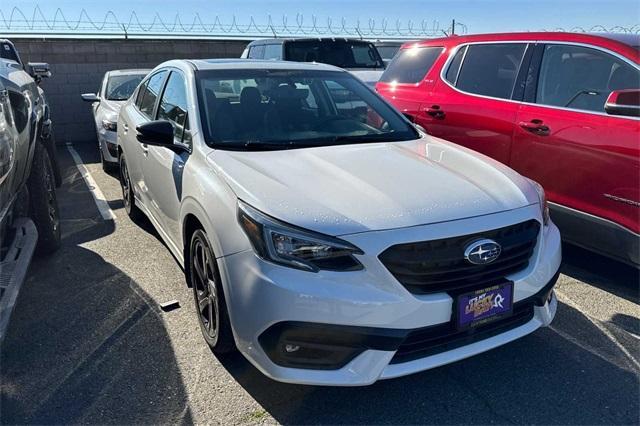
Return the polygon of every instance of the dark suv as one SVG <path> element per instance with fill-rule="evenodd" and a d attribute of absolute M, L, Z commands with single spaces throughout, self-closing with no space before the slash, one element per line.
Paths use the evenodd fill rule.
<path fill-rule="evenodd" d="M 336 66 L 348 70 L 357 77 L 371 86 L 375 85 L 385 68 L 384 61 L 373 43 L 362 40 L 334 38 L 284 38 L 282 39 L 262 39 L 251 42 L 244 51 L 241 57 L 253 59 L 280 60 L 299 62 L 318 62 Z"/>
<path fill-rule="evenodd" d="M 48 105 L 39 84 L 42 78 L 50 76 L 48 64 L 38 63 L 23 64 L 14 46 L 10 41 L 0 39 L 0 342 L 20 287 L 37 244 L 38 252 L 45 254 L 56 250 L 60 244 L 60 232 L 58 208 L 55 188 L 60 185 L 61 179 L 56 162 Z"/>

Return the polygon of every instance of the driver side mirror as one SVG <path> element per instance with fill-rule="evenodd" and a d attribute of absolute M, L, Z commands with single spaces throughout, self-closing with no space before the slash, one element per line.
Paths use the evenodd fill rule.
<path fill-rule="evenodd" d="M 136 137 L 139 142 L 143 144 L 168 148 L 173 151 L 180 151 L 184 149 L 179 145 L 174 144 L 174 128 L 171 122 L 164 120 L 158 120 L 154 121 L 150 121 L 136 127 L 137 133 Z"/>
<path fill-rule="evenodd" d="M 82 94 L 81 97 L 83 101 L 93 103 L 100 102 L 100 98 L 95 94 L 93 93 L 84 93 L 86 94 Z"/>
<path fill-rule="evenodd" d="M 605 104 L 605 110 L 607 114 L 612 115 L 638 117 L 640 117 L 640 89 L 628 89 L 624 90 L 616 90 L 611 92 Z"/>
<path fill-rule="evenodd" d="M 52 76 L 50 69 L 49 63 L 35 63 L 29 62 L 27 65 L 27 70 L 29 75 L 38 83 L 44 78 L 48 78 Z"/>

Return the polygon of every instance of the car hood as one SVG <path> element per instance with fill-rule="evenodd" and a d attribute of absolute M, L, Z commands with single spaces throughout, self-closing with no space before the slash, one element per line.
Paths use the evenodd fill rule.
<path fill-rule="evenodd" d="M 442 222 L 494 213 L 518 208 L 538 202 L 537 192 L 525 178 L 507 167 L 485 156 L 441 140 L 426 136 L 419 140 L 404 142 L 360 144 L 276 151 L 246 152 L 214 150 L 206 159 L 226 181 L 238 197 L 250 205 L 279 220 L 329 235 L 340 235 Z"/>
<path fill-rule="evenodd" d="M 103 99 L 100 103 L 100 109 L 99 107 L 101 113 L 105 118 L 110 117 L 115 117 L 117 121 L 117 119 L 120 109 L 127 101 L 116 101 Z"/>
<path fill-rule="evenodd" d="M 384 71 L 383 69 L 372 70 L 368 69 L 348 69 L 349 72 L 370 86 L 374 87 L 377 82 L 378 82 Z"/>

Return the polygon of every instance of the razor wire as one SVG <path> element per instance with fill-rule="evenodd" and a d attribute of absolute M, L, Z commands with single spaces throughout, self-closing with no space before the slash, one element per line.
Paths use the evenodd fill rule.
<path fill-rule="evenodd" d="M 581 26 L 577 26 L 566 28 L 558 27 L 551 29 L 545 29 L 541 31 L 565 32 L 584 33 L 617 33 L 636 34 L 640 34 L 640 24 L 636 24 L 628 27 L 616 25 L 618 26 L 607 27 L 603 25 L 596 25 L 586 28 Z"/>
<path fill-rule="evenodd" d="M 141 19 L 135 11 L 130 12 L 128 19 L 121 20 L 112 9 L 107 11 L 101 19 L 93 19 L 83 7 L 77 19 L 69 19 L 61 8 L 57 8 L 53 16 L 46 17 L 39 6 L 35 6 L 31 14 L 26 13 L 18 7 L 13 7 L 10 12 L 0 11 L 0 34 L 17 35 L 44 35 L 49 37 L 74 35 L 81 36 L 117 36 L 226 37 L 246 38 L 272 36 L 332 37 L 339 36 L 375 39 L 409 39 L 434 37 L 450 34 L 453 26 L 442 28 L 438 20 L 431 21 L 424 19 L 419 22 L 370 18 L 362 21 L 358 18 L 354 22 L 342 17 L 338 19 L 330 17 L 320 18 L 314 14 L 309 18 L 298 12 L 292 20 L 285 14 L 276 19 L 269 13 L 264 21 L 260 22 L 252 15 L 241 21 L 234 15 L 226 21 L 218 15 L 210 22 L 205 22 L 198 12 L 188 19 L 177 13 L 170 19 L 163 18 L 158 11 L 153 14 L 153 18 Z M 454 26 L 458 33 L 466 33 L 466 25 L 458 22 Z"/>

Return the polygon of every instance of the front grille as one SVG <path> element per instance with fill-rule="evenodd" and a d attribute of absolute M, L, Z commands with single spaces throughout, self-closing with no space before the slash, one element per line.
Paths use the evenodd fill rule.
<path fill-rule="evenodd" d="M 453 321 L 412 331 L 398 349 L 390 363 L 397 364 L 411 361 L 451 350 L 483 340 L 505 332 L 525 324 L 533 318 L 534 312 L 534 304 L 532 300 L 525 303 L 515 304 L 512 315 L 506 317 L 484 325 L 462 331 L 457 330 Z"/>
<path fill-rule="evenodd" d="M 508 275 L 521 271 L 527 267 L 534 251 L 540 226 L 536 219 L 520 223 L 495 230 L 436 240 L 403 244 L 392 246 L 379 255 L 379 259 L 400 283 L 412 293 L 421 294 L 440 292 L 452 292 L 456 293 L 477 288 L 487 284 L 491 285 Z M 485 265 L 474 265 L 464 259 L 464 250 L 472 242 L 484 238 L 493 240 L 501 245 L 502 251 L 498 259 L 492 263 Z"/>

